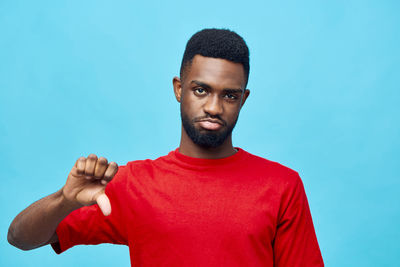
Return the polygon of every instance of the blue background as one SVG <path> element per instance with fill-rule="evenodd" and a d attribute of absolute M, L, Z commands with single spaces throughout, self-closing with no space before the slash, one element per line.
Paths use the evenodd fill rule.
<path fill-rule="evenodd" d="M 1 174 L 0 201 L 0 266 L 129 266 L 128 247 L 114 245 L 78 246 L 58 256 L 47 246 L 33 251 L 23 252 L 9 245 L 6 240 L 8 226 L 17 213 L 34 201 L 61 188 L 71 167 L 79 156 L 95 153 L 122 164 L 135 159 L 156 158 L 178 147 L 180 134 L 179 107 L 172 92 L 172 77 L 178 74 L 185 44 L 192 34 L 205 27 L 227 27 L 240 33 L 246 40 L 251 52 L 250 96 L 243 109 L 234 134 L 234 144 L 256 154 L 281 163 L 299 171 L 306 188 L 319 242 L 326 266 L 397 266 L 400 261 L 399 153 L 400 121 L 399 97 L 400 69 L 400 6 L 399 1 L 214 1 L 2 1 L 0 5 L 0 164 Z"/>

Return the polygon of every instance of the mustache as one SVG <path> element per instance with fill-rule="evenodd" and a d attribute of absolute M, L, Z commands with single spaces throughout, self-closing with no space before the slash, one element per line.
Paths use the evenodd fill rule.
<path fill-rule="evenodd" d="M 193 122 L 199 122 L 201 121 L 210 119 L 211 120 L 217 120 L 224 126 L 228 125 L 227 124 L 226 121 L 224 121 L 219 115 L 209 116 L 211 115 L 206 115 L 204 116 L 198 117 L 193 119 Z"/>

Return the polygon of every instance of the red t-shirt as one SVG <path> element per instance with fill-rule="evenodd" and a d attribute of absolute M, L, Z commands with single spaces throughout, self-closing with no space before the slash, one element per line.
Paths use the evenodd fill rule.
<path fill-rule="evenodd" d="M 301 179 L 296 172 L 277 163 L 258 157 L 238 148 L 238 152 L 230 157 L 219 159 L 204 159 L 192 158 L 179 153 L 178 149 L 155 160 L 133 161 L 121 167 L 112 181 L 106 186 L 106 193 L 111 202 L 112 212 L 108 217 L 103 216 L 97 205 L 81 208 L 68 215 L 59 225 L 56 231 L 60 242 L 53 246 L 58 254 L 75 245 L 109 243 L 129 245 L 132 266 L 289 266 L 324 266 L 317 241 L 307 200 Z"/>

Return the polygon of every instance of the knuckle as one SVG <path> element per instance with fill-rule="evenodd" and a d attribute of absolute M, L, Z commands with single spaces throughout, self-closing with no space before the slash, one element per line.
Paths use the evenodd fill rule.
<path fill-rule="evenodd" d="M 106 165 L 108 161 L 107 160 L 106 158 L 102 157 L 101 156 L 98 160 L 98 164 L 105 165 Z"/>
<path fill-rule="evenodd" d="M 94 154 L 90 154 L 88 157 L 88 159 L 93 159 L 91 160 L 96 159 L 97 159 L 97 156 Z"/>
<path fill-rule="evenodd" d="M 117 163 L 113 162 L 110 162 L 109 165 L 114 168 L 118 168 L 118 167 Z"/>
<path fill-rule="evenodd" d="M 105 175 L 103 179 L 108 182 L 112 180 L 113 179 L 113 175 Z"/>
<path fill-rule="evenodd" d="M 92 169 L 85 169 L 85 174 L 91 176 L 93 176 L 94 172 L 94 170 Z"/>

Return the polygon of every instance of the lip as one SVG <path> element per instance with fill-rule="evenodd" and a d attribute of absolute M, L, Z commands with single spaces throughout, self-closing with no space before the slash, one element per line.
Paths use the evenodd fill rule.
<path fill-rule="evenodd" d="M 198 122 L 200 126 L 201 127 L 206 130 L 215 131 L 221 129 L 223 125 L 219 120 L 205 119 L 207 120 L 202 120 L 198 121 Z"/>

